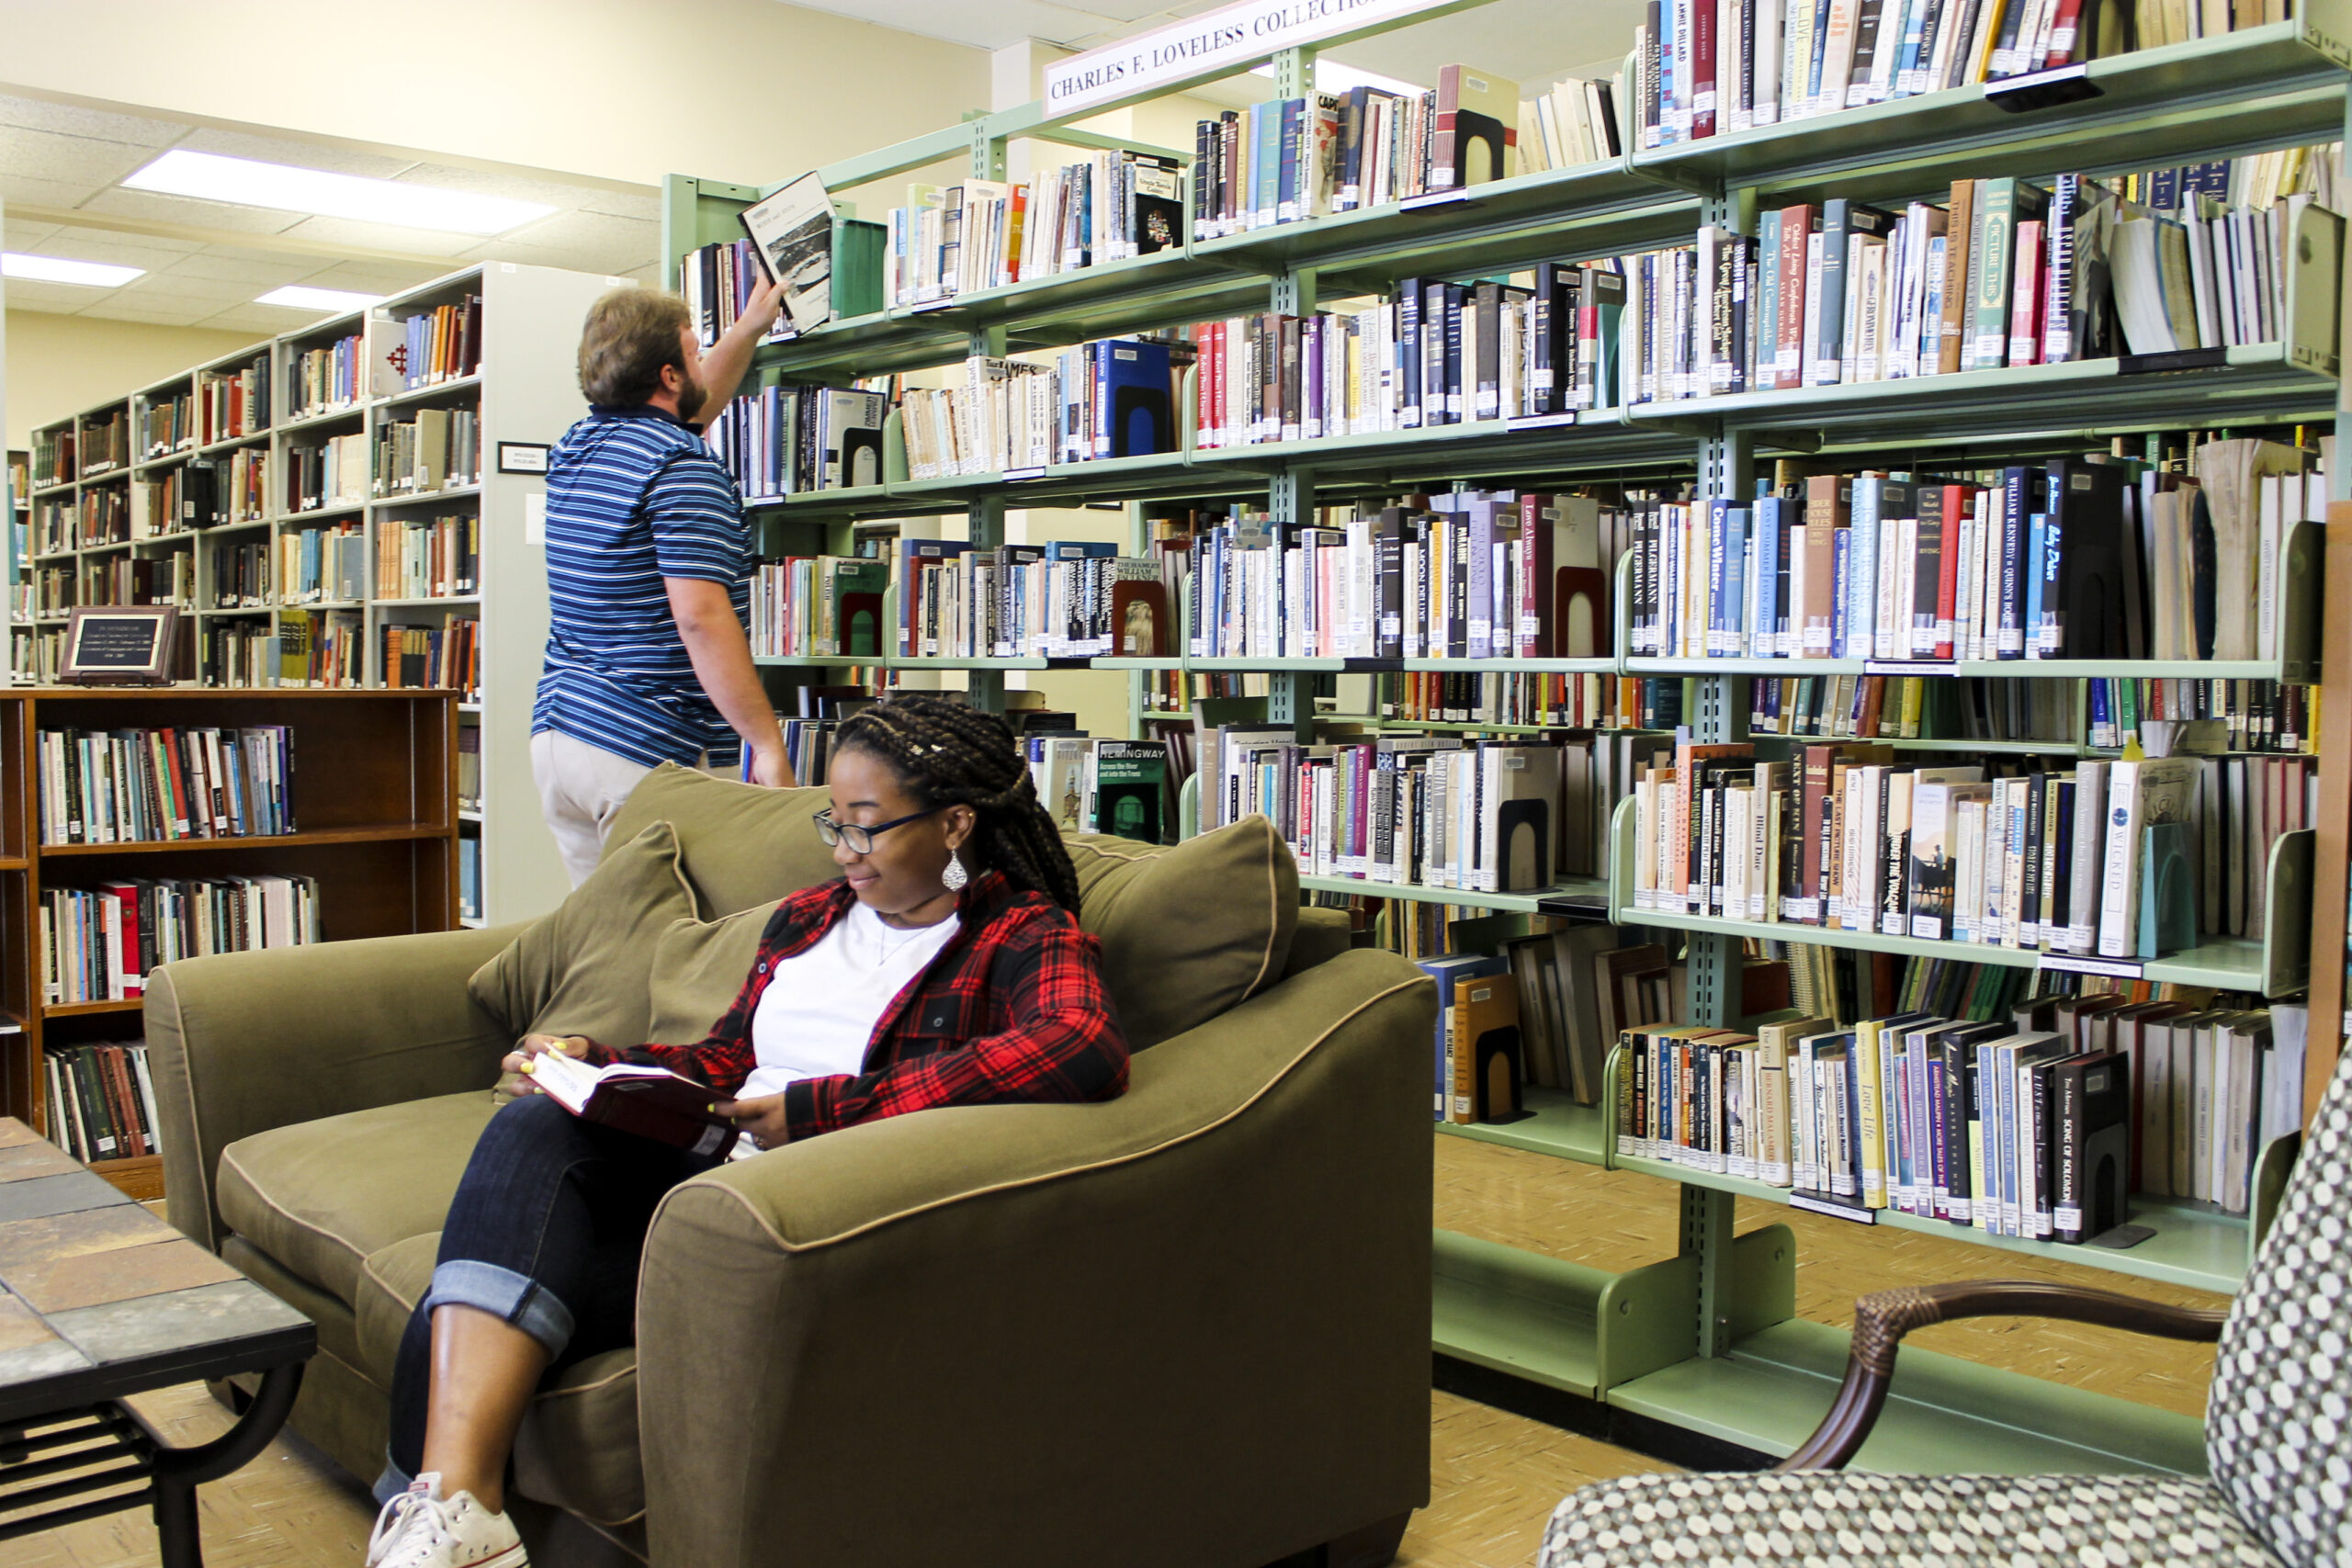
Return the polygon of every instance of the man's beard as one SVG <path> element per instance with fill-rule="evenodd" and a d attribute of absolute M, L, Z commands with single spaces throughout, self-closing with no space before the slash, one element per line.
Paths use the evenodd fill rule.
<path fill-rule="evenodd" d="M 708 398 L 707 389 L 698 378 L 689 376 L 678 395 L 678 416 L 683 423 L 693 423 L 700 415 Z"/>

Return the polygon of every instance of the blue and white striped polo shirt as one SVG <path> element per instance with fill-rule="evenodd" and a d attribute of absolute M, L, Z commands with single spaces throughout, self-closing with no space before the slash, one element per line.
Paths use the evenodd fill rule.
<path fill-rule="evenodd" d="M 697 579 L 728 585 L 740 620 L 747 617 L 750 541 L 733 479 L 695 432 L 662 410 L 596 407 L 565 434 L 549 456 L 546 521 L 550 624 L 532 731 L 553 730 L 650 767 L 666 760 L 692 766 L 707 750 L 714 764 L 736 760 L 740 744 L 699 684 L 668 602 L 664 578 Z"/>

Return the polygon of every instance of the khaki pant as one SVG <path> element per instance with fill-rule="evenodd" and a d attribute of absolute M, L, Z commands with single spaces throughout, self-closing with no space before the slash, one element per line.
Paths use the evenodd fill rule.
<path fill-rule="evenodd" d="M 553 730 L 540 730 L 531 737 L 531 755 L 535 782 L 541 797 L 545 818 L 556 840 L 572 886 L 577 888 L 595 868 L 611 822 L 632 790 L 652 769 Z"/>

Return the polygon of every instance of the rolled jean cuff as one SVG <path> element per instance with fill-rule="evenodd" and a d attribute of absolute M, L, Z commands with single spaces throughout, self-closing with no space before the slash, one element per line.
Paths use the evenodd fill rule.
<path fill-rule="evenodd" d="M 492 1263 L 471 1259 L 457 1259 L 439 1263 L 434 1273 L 425 1303 L 428 1312 L 442 1305 L 463 1304 L 492 1314 L 537 1340 L 553 1359 L 561 1356 L 576 1328 L 572 1314 L 558 1296 L 530 1278 Z"/>
<path fill-rule="evenodd" d="M 372 1487 L 373 1497 L 379 1506 L 409 1490 L 413 1479 L 400 1468 L 388 1454 L 386 1466 Z"/>

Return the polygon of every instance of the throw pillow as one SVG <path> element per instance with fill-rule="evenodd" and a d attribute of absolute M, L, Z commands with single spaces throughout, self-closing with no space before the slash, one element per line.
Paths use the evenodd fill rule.
<path fill-rule="evenodd" d="M 703 1039 L 738 995 L 756 959 L 759 940 L 775 908 L 771 903 L 741 911 L 716 921 L 677 920 L 662 932 L 654 950 L 648 1041 L 667 1043 L 693 1043 Z"/>
<path fill-rule="evenodd" d="M 625 1048 L 645 1043 L 651 1011 L 650 979 L 660 937 L 672 924 L 697 914 L 694 893 L 684 875 L 677 835 L 669 821 L 658 821 L 607 851 L 594 874 L 551 914 L 531 924 L 510 945 L 472 975 L 468 987 L 473 999 L 514 1035 L 534 1032 L 583 1035 L 605 1044 Z"/>
<path fill-rule="evenodd" d="M 1081 926 L 1101 941 L 1104 977 L 1131 1048 L 1143 1049 L 1214 1019 L 1283 976 L 1298 918 L 1297 872 L 1292 850 L 1264 816 L 1254 816 L 1175 846 L 1155 846 L 1111 836 L 1064 833 L 1081 889 Z"/>
<path fill-rule="evenodd" d="M 791 893 L 841 874 L 830 850 L 818 837 L 810 819 L 830 803 L 830 792 L 821 786 L 778 790 L 726 780 L 665 762 L 639 782 L 615 818 L 610 843 L 618 844 L 653 821 L 666 820 L 675 825 L 685 873 L 707 910 L 719 916 L 775 903 Z"/>

